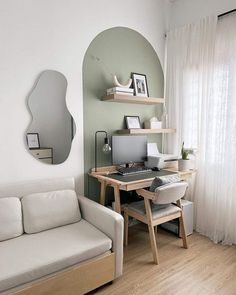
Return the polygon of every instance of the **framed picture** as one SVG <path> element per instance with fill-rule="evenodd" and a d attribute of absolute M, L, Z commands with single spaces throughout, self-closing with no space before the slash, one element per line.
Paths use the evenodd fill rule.
<path fill-rule="evenodd" d="M 140 129 L 141 127 L 139 116 L 125 116 L 124 118 L 125 120 L 127 130 L 128 129 Z"/>
<path fill-rule="evenodd" d="M 27 144 L 29 148 L 29 149 L 40 148 L 39 135 L 38 133 L 27 133 L 26 140 L 27 138 Z"/>
<path fill-rule="evenodd" d="M 146 75 L 142 74 L 135 73 L 131 73 L 131 75 L 133 82 L 134 93 L 136 96 L 140 96 L 147 97 L 149 96 L 148 90 L 147 81 Z"/>

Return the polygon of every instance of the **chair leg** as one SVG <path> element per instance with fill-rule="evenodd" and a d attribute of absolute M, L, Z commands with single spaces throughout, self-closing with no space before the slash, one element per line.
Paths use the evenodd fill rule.
<path fill-rule="evenodd" d="M 152 217 L 152 213 L 150 204 L 150 200 L 144 198 L 145 208 L 147 217 L 149 233 L 151 245 L 151 247 L 153 255 L 154 263 L 157 264 L 159 263 L 158 251 L 157 250 L 156 240 L 153 223 Z"/>
<path fill-rule="evenodd" d="M 185 228 L 184 217 L 183 212 L 181 212 L 181 217 L 179 218 L 180 226 L 180 230 L 183 243 L 183 247 L 186 249 L 188 249 L 188 246 L 186 232 Z"/>
<path fill-rule="evenodd" d="M 124 242 L 125 248 L 128 244 L 128 230 L 129 216 L 127 212 L 127 210 L 125 207 L 124 212 Z"/>
<path fill-rule="evenodd" d="M 154 229 L 154 227 L 153 226 L 148 224 L 149 233 L 151 245 L 153 256 L 154 262 L 155 264 L 159 264 L 159 258 L 157 249 L 156 240 Z"/>

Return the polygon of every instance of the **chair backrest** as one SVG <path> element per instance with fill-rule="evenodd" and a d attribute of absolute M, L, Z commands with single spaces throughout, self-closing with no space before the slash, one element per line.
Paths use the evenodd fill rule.
<path fill-rule="evenodd" d="M 172 183 L 168 184 L 158 187 L 155 191 L 155 198 L 153 201 L 154 204 L 168 204 L 176 201 L 182 198 L 185 194 L 186 190 L 188 186 L 187 182 L 178 182 L 176 183 Z"/>

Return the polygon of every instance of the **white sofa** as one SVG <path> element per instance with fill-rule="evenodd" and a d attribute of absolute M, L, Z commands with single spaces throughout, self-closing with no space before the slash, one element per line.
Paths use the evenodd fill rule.
<path fill-rule="evenodd" d="M 123 255 L 123 219 L 121 215 L 82 196 L 76 196 L 73 178 L 52 180 L 43 180 L 0 187 L 0 294 L 34 295 L 41 294 L 84 294 L 122 275 Z"/>

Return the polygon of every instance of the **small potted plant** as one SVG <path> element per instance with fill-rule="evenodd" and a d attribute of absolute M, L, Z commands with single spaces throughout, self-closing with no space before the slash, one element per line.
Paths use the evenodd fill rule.
<path fill-rule="evenodd" d="M 188 157 L 188 156 L 190 152 L 184 148 L 184 143 L 183 141 L 181 148 L 181 159 L 178 160 L 178 170 L 181 171 L 185 171 L 189 170 L 191 166 L 191 162 L 189 158 Z"/>

